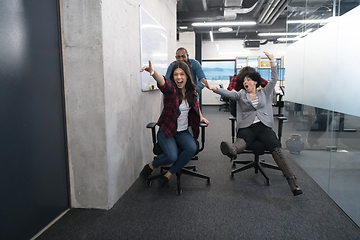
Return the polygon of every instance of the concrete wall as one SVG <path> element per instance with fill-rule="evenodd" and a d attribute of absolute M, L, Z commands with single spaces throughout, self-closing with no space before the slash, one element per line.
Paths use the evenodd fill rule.
<path fill-rule="evenodd" d="M 179 40 L 176 42 L 177 48 L 182 47 L 183 47 L 187 50 L 190 57 L 190 58 L 195 59 L 195 32 L 183 32 L 179 33 Z M 174 52 L 173 57 L 174 55 L 174 60 L 176 60 L 175 57 L 176 54 Z"/>
<path fill-rule="evenodd" d="M 72 207 L 110 209 L 137 178 L 144 164 L 152 159 L 150 131 L 144 127 L 151 121 L 156 121 L 160 113 L 160 91 L 141 92 L 140 63 L 140 30 L 139 21 L 139 4 L 167 30 L 168 44 L 168 62 L 173 61 L 176 48 L 176 0 L 133 0 L 129 1 L 103 0 L 82 1 L 78 0 L 62 0 L 61 5 L 66 105 L 69 155 L 71 195 Z"/>

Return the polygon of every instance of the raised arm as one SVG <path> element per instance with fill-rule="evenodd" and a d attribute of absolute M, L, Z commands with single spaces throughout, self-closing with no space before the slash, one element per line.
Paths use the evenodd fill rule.
<path fill-rule="evenodd" d="M 274 88 L 275 88 L 278 79 L 277 68 L 276 70 L 276 65 L 273 54 L 269 54 L 268 52 L 264 52 L 265 56 L 266 55 L 270 62 L 271 68 L 271 78 L 269 82 L 267 83 L 266 87 L 263 88 L 266 95 L 268 95 L 272 94 Z"/>
<path fill-rule="evenodd" d="M 276 66 L 273 54 L 269 54 L 269 53 L 264 51 L 265 56 L 266 55 L 270 62 L 271 67 L 275 67 Z"/>
<path fill-rule="evenodd" d="M 159 86 L 163 86 L 165 83 L 164 77 L 156 71 L 152 67 L 151 61 L 149 59 L 149 66 L 145 66 L 139 71 L 141 72 L 145 71 L 144 70 L 150 73 L 150 77 L 151 76 L 156 80 L 159 85 Z"/>

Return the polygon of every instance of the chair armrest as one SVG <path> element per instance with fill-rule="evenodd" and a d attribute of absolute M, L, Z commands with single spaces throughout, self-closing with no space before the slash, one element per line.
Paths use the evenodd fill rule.
<path fill-rule="evenodd" d="M 151 128 L 152 132 L 152 139 L 154 146 L 156 143 L 156 131 L 155 133 L 156 122 L 151 122 L 147 124 L 146 128 Z"/>
<path fill-rule="evenodd" d="M 205 137 L 205 128 L 209 125 L 203 122 L 200 122 L 201 132 L 201 147 L 199 148 L 199 152 L 200 152 L 204 149 Z"/>
<path fill-rule="evenodd" d="M 287 117 L 277 117 L 278 121 L 278 138 L 281 143 L 282 131 L 283 123 L 286 119 L 287 121 Z"/>
<path fill-rule="evenodd" d="M 156 124 L 156 122 L 151 122 L 147 124 L 146 128 L 155 128 Z"/>
<path fill-rule="evenodd" d="M 230 117 L 229 118 L 230 122 L 231 120 L 231 129 L 232 143 L 236 142 L 235 141 L 235 137 L 236 127 L 235 129 L 236 118 L 232 116 Z"/>

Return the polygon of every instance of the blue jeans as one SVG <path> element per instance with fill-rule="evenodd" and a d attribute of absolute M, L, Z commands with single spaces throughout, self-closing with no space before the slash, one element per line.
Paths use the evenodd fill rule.
<path fill-rule="evenodd" d="M 171 138 L 166 138 L 166 137 L 163 131 L 160 126 L 157 136 L 158 143 L 163 151 L 163 153 L 157 156 L 152 163 L 154 168 L 165 165 L 172 164 L 169 170 L 170 174 L 176 174 L 183 167 L 188 163 L 195 154 L 197 150 L 197 146 L 195 141 L 193 137 L 188 130 L 178 132 Z M 182 151 L 178 156 L 178 146 Z"/>

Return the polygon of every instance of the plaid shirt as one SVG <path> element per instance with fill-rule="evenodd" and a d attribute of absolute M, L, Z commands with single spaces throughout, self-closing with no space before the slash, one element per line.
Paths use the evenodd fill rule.
<path fill-rule="evenodd" d="M 243 84 L 242 85 L 239 81 L 237 84 L 237 75 L 234 75 L 232 79 L 231 78 L 230 83 L 227 89 L 228 90 L 230 91 L 234 89 L 237 91 L 241 91 L 239 90 L 244 89 Z M 268 82 L 265 79 L 261 78 L 261 87 L 265 87 L 266 86 Z"/>
<path fill-rule="evenodd" d="M 166 137 L 169 138 L 173 137 L 177 131 L 177 120 L 180 115 L 179 102 L 174 85 L 164 77 L 166 83 L 162 86 L 158 86 L 164 96 L 164 107 L 157 123 L 161 127 L 164 132 Z M 192 127 L 193 136 L 195 140 L 198 138 L 199 134 L 200 117 L 199 110 L 199 103 L 197 100 L 195 106 L 190 108 L 188 116 L 188 125 Z"/>

